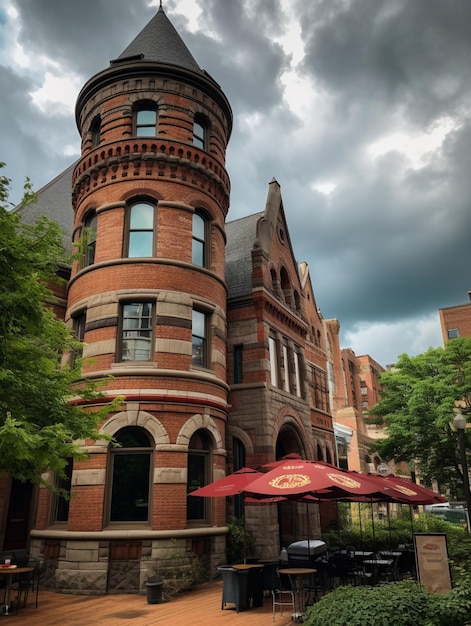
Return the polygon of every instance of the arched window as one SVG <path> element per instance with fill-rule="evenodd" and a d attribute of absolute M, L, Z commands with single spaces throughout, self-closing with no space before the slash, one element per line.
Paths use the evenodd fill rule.
<path fill-rule="evenodd" d="M 94 117 L 91 123 L 90 129 L 92 148 L 96 148 L 100 143 L 101 123 L 101 119 L 99 115 Z"/>
<path fill-rule="evenodd" d="M 209 125 L 209 121 L 207 117 L 202 114 L 198 113 L 194 116 L 193 135 L 193 145 L 203 150 L 208 150 Z"/>
<path fill-rule="evenodd" d="M 119 431 L 115 438 L 120 447 L 110 446 L 110 470 L 111 482 L 110 489 L 109 522 L 147 522 L 149 518 L 149 503 L 150 499 L 151 473 L 153 466 L 153 445 L 149 436 L 144 429 L 137 427 L 127 427 Z"/>
<path fill-rule="evenodd" d="M 127 257 L 154 257 L 154 251 L 155 212 L 155 206 L 147 202 L 139 202 L 128 207 L 127 232 Z"/>
<path fill-rule="evenodd" d="M 188 471 L 187 494 L 211 482 L 211 446 L 209 438 L 205 431 L 199 430 L 194 433 L 189 442 L 188 455 Z M 187 521 L 209 522 L 209 509 L 207 503 L 208 498 L 187 495 Z"/>
<path fill-rule="evenodd" d="M 140 137 L 144 136 L 149 137 L 157 135 L 158 117 L 157 107 L 155 103 L 151 101 L 144 101 L 136 104 L 134 110 L 133 116 L 134 136 Z"/>
<path fill-rule="evenodd" d="M 281 287 L 284 295 L 285 301 L 290 307 L 292 303 L 292 293 L 290 281 L 288 273 L 286 268 L 282 267 L 280 273 L 280 277 Z"/>
<path fill-rule="evenodd" d="M 82 233 L 82 237 L 83 253 L 81 266 L 86 267 L 93 264 L 95 261 L 95 257 L 97 233 L 97 214 L 93 211 L 87 214 L 84 221 L 84 227 Z"/>
<path fill-rule="evenodd" d="M 203 267 L 208 267 L 209 263 L 208 260 L 208 251 L 207 240 L 208 224 L 206 216 L 201 211 L 197 211 L 193 214 L 192 229 L 192 262 L 196 265 Z"/>

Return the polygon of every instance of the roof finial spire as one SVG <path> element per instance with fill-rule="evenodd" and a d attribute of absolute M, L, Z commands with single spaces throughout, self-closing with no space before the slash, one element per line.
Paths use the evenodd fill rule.
<path fill-rule="evenodd" d="M 162 0 L 160 0 L 160 9 L 163 9 L 162 2 Z"/>

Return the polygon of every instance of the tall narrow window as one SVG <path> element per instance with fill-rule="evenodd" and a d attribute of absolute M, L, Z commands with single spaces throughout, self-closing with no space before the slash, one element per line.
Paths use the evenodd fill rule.
<path fill-rule="evenodd" d="M 190 438 L 188 453 L 188 469 L 187 473 L 188 477 L 187 490 L 188 494 L 209 483 L 211 479 L 210 474 L 210 456 L 211 448 L 209 439 L 205 431 L 199 430 Z M 192 496 L 187 496 L 187 521 L 194 521 L 209 522 L 209 511 L 207 505 L 208 498 Z"/>
<path fill-rule="evenodd" d="M 110 457 L 111 493 L 109 511 L 109 522 L 146 522 L 149 518 L 150 479 L 152 464 L 153 445 L 146 431 L 137 427 L 128 427 L 120 431 L 116 436 L 116 440 L 120 445 L 110 447 Z"/>
<path fill-rule="evenodd" d="M 197 310 L 193 310 L 192 315 L 192 365 L 206 367 L 208 366 L 207 327 L 208 323 L 206 314 Z"/>
<path fill-rule="evenodd" d="M 84 221 L 84 228 L 82 232 L 83 258 L 82 256 L 82 267 L 86 267 L 93 264 L 95 261 L 95 257 L 97 233 L 97 216 L 95 212 L 91 212 L 86 217 Z"/>
<path fill-rule="evenodd" d="M 288 355 L 288 350 L 287 346 L 283 343 L 282 350 L 283 357 L 284 377 L 284 390 L 289 393 L 291 391 L 290 384 L 290 371 Z"/>
<path fill-rule="evenodd" d="M 123 304 L 122 308 L 120 357 L 121 361 L 148 361 L 152 359 L 153 311 L 153 303 L 149 302 L 135 302 Z"/>
<path fill-rule="evenodd" d="M 92 148 L 96 148 L 100 143 L 101 123 L 101 119 L 99 115 L 96 115 L 92 121 L 90 128 Z"/>
<path fill-rule="evenodd" d="M 207 267 L 208 263 L 207 258 L 207 248 L 206 244 L 207 234 L 207 222 L 203 215 L 199 212 L 193 213 L 192 232 L 192 262 L 196 265 L 203 267 Z"/>
<path fill-rule="evenodd" d="M 157 109 L 154 103 L 148 102 L 150 103 L 140 103 L 134 113 L 134 135 L 140 137 L 142 136 L 149 137 L 157 135 L 157 130 L 158 118 Z"/>
<path fill-rule="evenodd" d="M 238 384 L 243 382 L 243 345 L 235 345 L 234 348 L 233 358 L 234 376 L 233 380 L 234 384 Z"/>
<path fill-rule="evenodd" d="M 300 355 L 296 350 L 294 353 L 294 366 L 296 386 L 296 395 L 302 398 L 302 389 L 301 370 Z"/>
<path fill-rule="evenodd" d="M 151 204 L 142 202 L 133 205 L 129 207 L 128 253 L 128 257 L 150 257 L 154 256 L 154 221 L 155 207 Z"/>
<path fill-rule="evenodd" d="M 268 342 L 269 340 L 269 348 L 270 368 L 271 384 L 274 386 L 278 386 L 278 361 L 276 347 L 276 342 L 274 338 L 270 336 Z"/>
<path fill-rule="evenodd" d="M 74 339 L 81 344 L 84 342 L 85 330 L 86 316 L 86 312 L 84 311 L 72 317 L 72 327 Z M 83 350 L 83 345 L 79 345 L 73 348 L 72 355 L 72 361 L 71 366 L 73 367 L 78 359 L 82 358 Z"/>
<path fill-rule="evenodd" d="M 53 517 L 54 522 L 68 522 L 69 508 L 73 463 L 73 459 L 71 458 L 67 460 L 64 470 L 64 475 L 57 478 L 56 484 L 58 491 L 55 495 L 55 503 Z"/>
<path fill-rule="evenodd" d="M 200 114 L 196 114 L 194 119 L 193 132 L 193 145 L 203 150 L 208 150 L 208 133 L 209 123 L 207 119 L 204 115 Z"/>

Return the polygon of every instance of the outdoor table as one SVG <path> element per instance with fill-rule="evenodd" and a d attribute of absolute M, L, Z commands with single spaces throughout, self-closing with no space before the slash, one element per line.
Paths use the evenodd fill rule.
<path fill-rule="evenodd" d="M 371 565 L 374 569 L 374 573 L 375 581 L 378 582 L 381 578 L 381 570 L 392 566 L 394 562 L 394 559 L 388 559 L 374 558 L 372 559 L 367 559 L 363 561 L 364 565 Z"/>
<path fill-rule="evenodd" d="M 305 608 L 304 604 L 303 583 L 303 576 L 310 575 L 316 573 L 317 569 L 306 567 L 289 567 L 287 568 L 283 568 L 279 570 L 279 574 L 287 575 L 292 582 L 291 585 L 295 594 L 295 611 L 296 615 L 302 615 Z"/>
<path fill-rule="evenodd" d="M 372 551 L 366 551 L 358 550 L 352 551 L 343 549 L 336 552 L 334 553 L 344 556 L 355 558 L 368 558 L 374 556 L 374 552 Z"/>
<path fill-rule="evenodd" d="M 365 565 L 366 564 L 380 566 L 384 566 L 384 567 L 392 565 L 394 561 L 393 559 L 367 559 L 363 561 Z"/>
<path fill-rule="evenodd" d="M 231 566 L 238 571 L 244 570 L 248 570 L 247 601 L 247 606 L 258 607 L 263 606 L 263 589 L 262 578 L 260 574 L 260 570 L 263 570 L 264 566 L 262 563 L 251 563 L 247 564 L 236 564 Z"/>
<path fill-rule="evenodd" d="M 18 567 L 14 565 L 7 567 L 0 567 L 0 576 L 6 577 L 5 598 L 3 608 L 4 615 L 8 615 L 10 610 L 10 598 L 11 584 L 13 576 L 20 574 L 33 572 L 35 568 L 29 567 Z"/>

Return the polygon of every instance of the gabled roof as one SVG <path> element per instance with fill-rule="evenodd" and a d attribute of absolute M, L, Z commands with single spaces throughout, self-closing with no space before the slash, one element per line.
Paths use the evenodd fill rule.
<path fill-rule="evenodd" d="M 176 30 L 164 12 L 161 5 L 156 14 L 127 47 L 118 58 L 111 63 L 124 61 L 130 58 L 179 66 L 197 73 L 202 73 L 201 69 Z"/>
<path fill-rule="evenodd" d="M 46 185 L 36 192 L 36 200 L 24 206 L 17 207 L 13 210 L 20 213 L 22 222 L 32 225 L 35 224 L 40 217 L 44 216 L 58 224 L 63 233 L 63 243 L 64 249 L 67 255 L 72 254 L 72 244 L 71 240 L 72 236 L 74 216 L 72 206 L 72 197 L 71 193 L 72 185 L 72 174 L 76 163 L 74 163 Z"/>
<path fill-rule="evenodd" d="M 225 263 L 225 278 L 228 290 L 229 298 L 237 298 L 252 294 L 252 257 L 251 253 L 255 243 L 257 232 L 257 224 L 260 218 L 263 217 L 263 212 L 260 212 L 226 223 L 226 233 L 227 237 Z"/>

